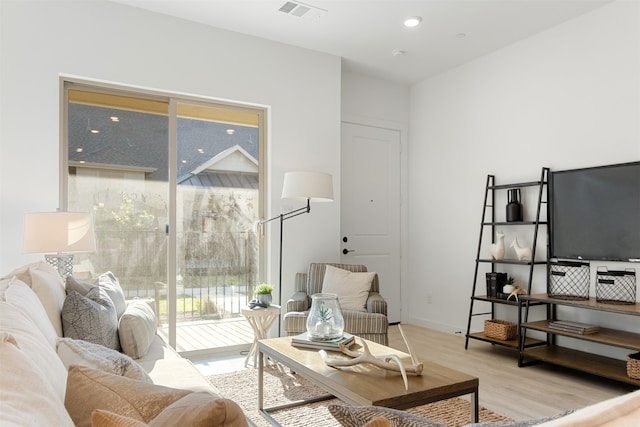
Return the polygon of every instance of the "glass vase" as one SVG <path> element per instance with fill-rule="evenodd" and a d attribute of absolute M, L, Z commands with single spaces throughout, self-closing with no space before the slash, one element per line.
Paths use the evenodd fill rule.
<path fill-rule="evenodd" d="M 313 341 L 329 341 L 338 340 L 343 337 L 344 327 L 344 321 L 337 294 L 321 293 L 311 295 L 312 301 L 311 307 L 307 321 L 307 330 L 309 339 Z"/>

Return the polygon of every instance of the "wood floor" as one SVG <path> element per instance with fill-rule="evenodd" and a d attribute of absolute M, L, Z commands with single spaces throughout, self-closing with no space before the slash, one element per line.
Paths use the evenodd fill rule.
<path fill-rule="evenodd" d="M 475 340 L 470 340 L 468 350 L 464 349 L 464 336 L 440 332 L 411 325 L 401 325 L 404 331 L 418 355 L 425 359 L 479 377 L 479 393 L 480 405 L 516 420 L 524 420 L 554 415 L 567 410 L 581 408 L 635 390 L 633 386 L 546 364 L 540 364 L 519 368 L 515 351 Z M 403 351 L 408 352 L 397 327 L 391 325 L 389 335 L 390 346 Z"/>

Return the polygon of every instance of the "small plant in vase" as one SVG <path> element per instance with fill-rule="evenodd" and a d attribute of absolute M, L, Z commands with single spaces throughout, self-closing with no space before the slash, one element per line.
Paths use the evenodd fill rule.
<path fill-rule="evenodd" d="M 319 318 L 320 322 L 324 323 L 328 323 L 329 321 L 332 317 L 332 312 L 331 308 L 327 308 L 323 303 L 319 308 Z"/>
<path fill-rule="evenodd" d="M 273 287 L 269 284 L 265 283 L 261 283 L 256 287 L 255 291 L 256 299 L 263 304 L 270 307 L 272 300 L 272 295 Z"/>
<path fill-rule="evenodd" d="M 516 281 L 515 277 L 510 276 L 509 275 L 505 281 L 504 280 L 502 291 L 503 294 L 507 295 L 511 294 L 516 287 L 515 285 Z"/>

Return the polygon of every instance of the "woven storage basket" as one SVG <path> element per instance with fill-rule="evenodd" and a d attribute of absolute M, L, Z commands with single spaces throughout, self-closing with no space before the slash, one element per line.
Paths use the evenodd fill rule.
<path fill-rule="evenodd" d="M 640 353 L 636 353 L 628 355 L 627 360 L 627 374 L 630 378 L 635 379 L 640 379 Z"/>
<path fill-rule="evenodd" d="M 510 340 L 515 338 L 517 333 L 517 324 L 508 321 L 500 320 L 492 319 L 494 320 L 485 320 L 484 325 L 484 332 L 486 336 L 492 338 L 502 340 Z"/>

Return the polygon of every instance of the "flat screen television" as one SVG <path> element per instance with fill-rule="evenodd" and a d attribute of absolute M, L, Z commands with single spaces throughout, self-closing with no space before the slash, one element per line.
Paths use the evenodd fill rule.
<path fill-rule="evenodd" d="M 550 245 L 551 258 L 621 261 L 640 262 L 640 162 L 634 162 L 597 167 L 551 172 L 549 179 L 549 199 Z"/>

